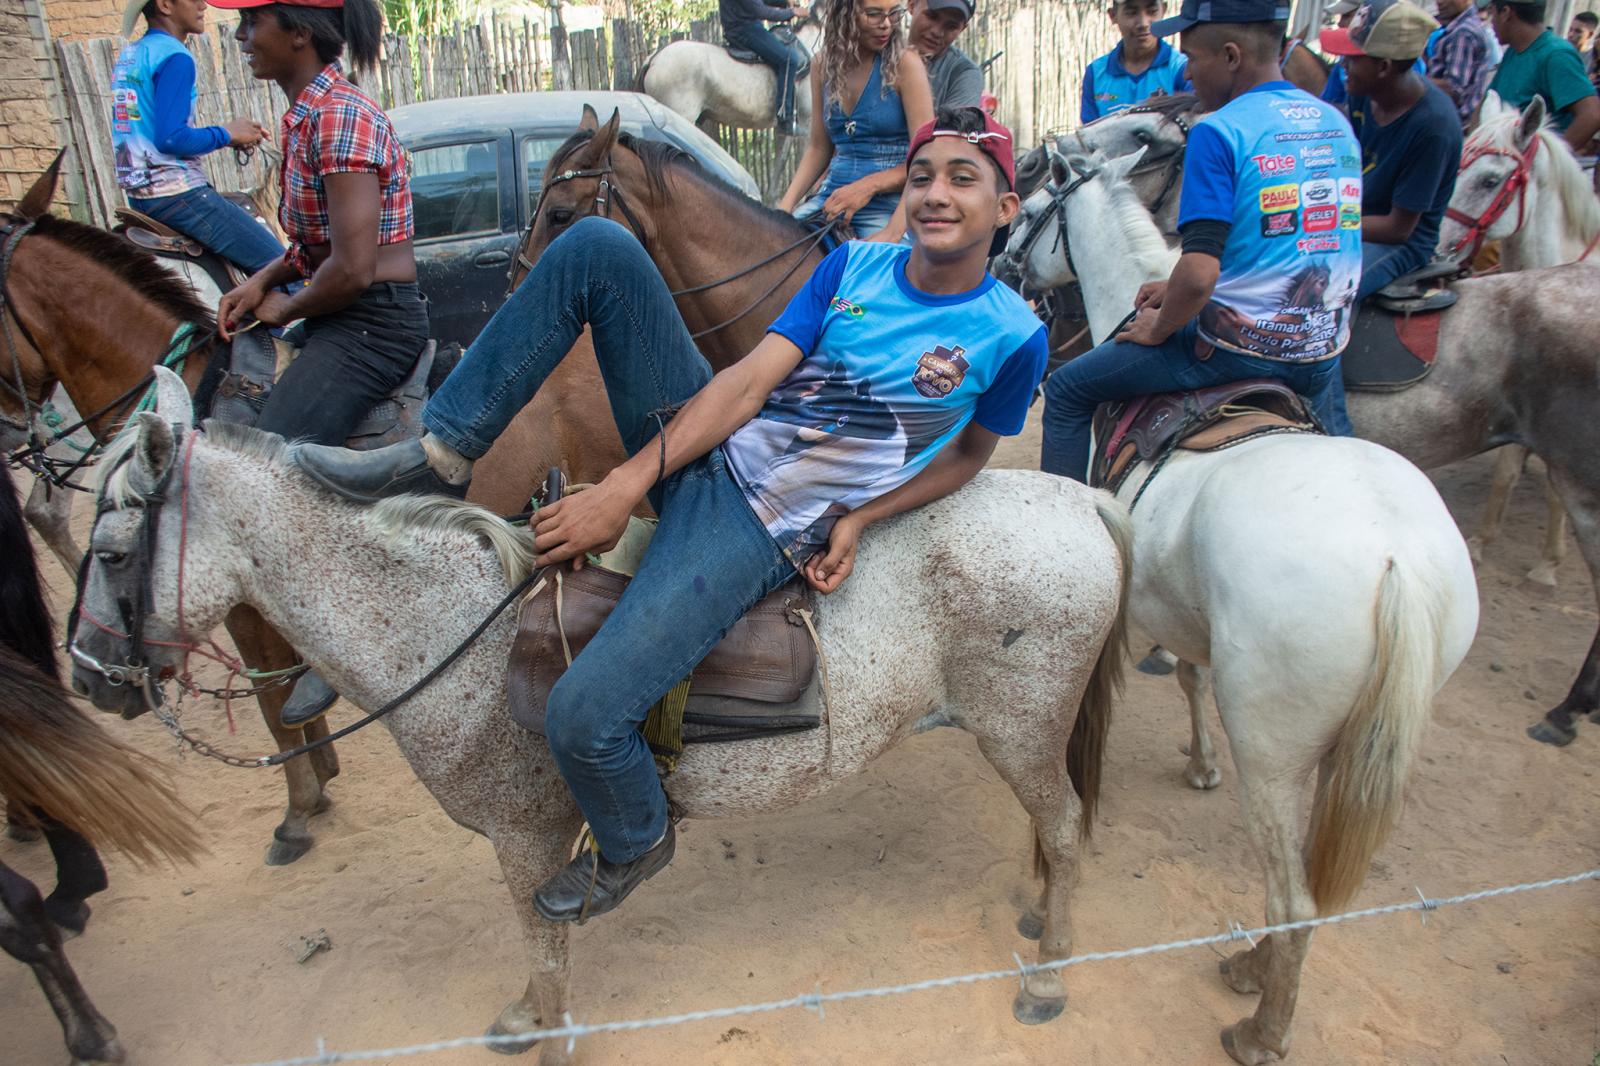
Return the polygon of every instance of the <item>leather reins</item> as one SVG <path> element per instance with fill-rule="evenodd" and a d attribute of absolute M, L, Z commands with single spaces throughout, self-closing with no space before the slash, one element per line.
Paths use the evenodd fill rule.
<path fill-rule="evenodd" d="M 1446 207 L 1445 216 L 1465 227 L 1466 231 L 1447 253 L 1456 257 L 1470 244 L 1470 251 L 1463 257 L 1467 262 L 1476 257 L 1485 242 L 1488 229 L 1504 215 L 1514 197 L 1517 202 L 1517 223 L 1512 233 L 1520 232 L 1525 222 L 1526 188 L 1532 177 L 1532 168 L 1541 139 L 1535 135 L 1523 151 L 1517 152 L 1486 144 L 1468 147 L 1464 150 L 1459 169 L 1463 172 L 1473 163 L 1488 156 L 1497 155 L 1513 159 L 1514 170 L 1479 216 L 1473 217 L 1452 207 Z"/>
<path fill-rule="evenodd" d="M 546 182 L 520 239 L 514 267 L 508 279 L 508 295 L 520 281 L 515 271 L 519 266 L 525 275 L 534 268 L 534 262 L 527 257 L 527 246 L 549 190 L 558 184 L 581 178 L 599 178 L 597 190 L 588 216 L 611 218 L 610 206 L 614 202 L 637 240 L 648 249 L 650 244 L 637 217 L 629 206 L 622 186 L 612 179 L 616 172 L 612 158 L 608 154 L 604 167 L 563 171 Z M 745 277 L 798 249 L 804 250 L 791 267 L 757 297 L 732 316 L 707 328 L 691 334 L 691 340 L 697 340 L 720 331 L 742 320 L 768 299 L 795 274 L 812 251 L 820 247 L 838 226 L 835 222 L 806 233 L 767 257 L 711 282 L 671 291 L 673 299 L 715 289 Z"/>

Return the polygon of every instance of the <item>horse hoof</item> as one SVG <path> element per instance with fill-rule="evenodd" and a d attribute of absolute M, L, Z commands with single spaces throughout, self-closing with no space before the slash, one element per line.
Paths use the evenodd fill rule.
<path fill-rule="evenodd" d="M 284 835 L 281 829 L 274 831 L 274 839 L 267 852 L 265 861 L 267 866 L 283 866 L 291 864 L 306 854 L 312 846 L 313 838 L 309 835 L 291 838 Z"/>
<path fill-rule="evenodd" d="M 1528 572 L 1527 581 L 1547 587 L 1554 588 L 1558 585 L 1555 566 L 1549 564 L 1540 564 Z"/>
<path fill-rule="evenodd" d="M 36 827 L 19 823 L 7 823 L 4 834 L 10 839 L 19 843 L 31 843 L 42 839 L 42 832 Z"/>
<path fill-rule="evenodd" d="M 63 941 L 75 938 L 83 933 L 92 912 L 88 904 L 82 901 L 68 903 L 47 898 L 44 905 L 47 916 L 58 929 Z"/>
<path fill-rule="evenodd" d="M 1042 937 L 1044 923 L 1043 918 L 1028 910 L 1019 917 L 1016 928 L 1019 935 L 1030 941 L 1039 941 Z"/>
<path fill-rule="evenodd" d="M 1136 668 L 1139 672 L 1152 676 L 1168 676 L 1174 672 L 1176 664 L 1176 658 L 1157 645 L 1137 664 Z"/>
<path fill-rule="evenodd" d="M 1055 1019 L 1064 1011 L 1066 1000 L 1064 996 L 1059 998 L 1044 998 L 1035 996 L 1025 990 L 1018 991 L 1013 1004 L 1013 1013 L 1016 1020 L 1025 1025 L 1037 1025 L 1046 1023 Z"/>
<path fill-rule="evenodd" d="M 1219 768 L 1211 767 L 1202 771 L 1191 769 L 1186 769 L 1184 775 L 1186 782 L 1194 789 L 1204 791 L 1215 789 L 1220 786 L 1222 780 Z"/>
<path fill-rule="evenodd" d="M 126 1059 L 126 1054 L 117 1037 L 113 1035 L 103 1041 L 99 1046 L 89 1049 L 76 1049 L 68 1047 L 72 1056 L 72 1066 L 100 1066 L 100 1064 L 122 1064 Z"/>
<path fill-rule="evenodd" d="M 486 1045 L 493 1052 L 504 1055 L 515 1055 L 522 1054 L 532 1049 L 539 1041 L 535 1038 L 520 1038 L 518 1033 L 505 1030 L 498 1021 L 488 1029 L 486 1036 L 493 1038 L 503 1038 L 494 1043 Z"/>
<path fill-rule="evenodd" d="M 1596 724 L 1600 724 L 1600 707 L 1598 707 L 1590 712 L 1589 713 L 1589 720 Z"/>
<path fill-rule="evenodd" d="M 1221 1044 L 1230 1057 L 1244 1066 L 1257 1066 L 1279 1060 L 1280 1056 L 1264 1048 L 1252 1046 L 1248 1041 L 1240 1039 L 1241 1035 L 1240 1031 L 1248 1024 L 1248 1020 L 1222 1030 L 1220 1036 Z"/>
<path fill-rule="evenodd" d="M 1544 718 L 1526 730 L 1528 736 L 1539 742 L 1559 747 L 1564 747 L 1572 743 L 1576 738 L 1577 732 L 1575 726 L 1563 726 Z"/>

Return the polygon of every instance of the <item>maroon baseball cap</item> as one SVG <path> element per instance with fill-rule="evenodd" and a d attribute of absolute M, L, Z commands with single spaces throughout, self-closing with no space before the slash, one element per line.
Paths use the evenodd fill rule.
<path fill-rule="evenodd" d="M 991 158 L 1000 169 L 1010 189 L 1015 190 L 1015 161 L 1013 137 L 1010 130 L 999 123 L 988 113 L 976 108 L 967 108 L 980 113 L 985 123 L 983 130 L 970 133 L 937 128 L 937 120 L 924 124 L 912 138 L 907 156 L 908 165 L 921 149 L 936 138 L 950 137 L 963 139 L 976 146 Z"/>
<path fill-rule="evenodd" d="M 335 9 L 344 7 L 344 0 L 207 0 L 207 6 L 224 9 L 245 9 L 262 7 L 280 3 L 289 6 L 298 6 L 316 8 Z"/>

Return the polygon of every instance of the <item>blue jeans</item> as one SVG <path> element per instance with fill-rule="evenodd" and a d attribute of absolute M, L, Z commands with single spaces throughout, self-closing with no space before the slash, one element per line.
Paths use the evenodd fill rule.
<path fill-rule="evenodd" d="M 607 859 L 618 864 L 636 859 L 661 837 L 667 822 L 666 800 L 647 744 L 638 731 L 651 705 L 691 671 L 737 620 L 762 597 L 794 576 L 794 568 L 754 514 L 727 468 L 720 448 L 678 470 L 650 495 L 661 521 L 637 574 L 595 638 L 582 650 L 552 690 L 546 708 L 546 735 L 555 760 Z M 594 217 L 583 219 L 551 244 L 430 401 L 422 416 L 429 430 L 469 457 L 482 455 L 552 372 L 588 323 L 617 428 L 630 455 L 650 444 L 658 426 L 653 413 L 669 411 L 687 401 L 710 380 L 711 370 L 688 334 L 665 283 L 639 242 L 617 223 Z"/>
<path fill-rule="evenodd" d="M 131 206 L 197 241 L 203 246 L 252 273 L 283 256 L 285 250 L 270 231 L 240 207 L 207 185 L 171 196 L 150 198 L 127 197 Z"/>
<path fill-rule="evenodd" d="M 1282 381 L 1309 400 L 1314 411 L 1325 423 L 1332 413 L 1328 405 L 1330 389 L 1339 376 L 1339 359 L 1333 358 L 1311 363 L 1292 363 L 1244 356 L 1216 347 L 1206 359 L 1197 357 L 1198 328 L 1192 321 L 1157 347 L 1110 340 L 1063 365 L 1046 382 L 1041 469 L 1081 481 L 1087 479 L 1093 414 L 1101 403 L 1156 393 L 1187 390 L 1253 378 L 1270 378 Z"/>
<path fill-rule="evenodd" d="M 1429 257 L 1421 251 L 1408 245 L 1382 244 L 1370 241 L 1362 241 L 1362 270 L 1356 297 L 1358 303 L 1403 275 L 1420 268 L 1427 263 Z"/>
<path fill-rule="evenodd" d="M 758 23 L 752 23 L 727 36 L 727 44 L 756 53 L 776 73 L 778 86 L 776 116 L 780 123 L 793 121 L 796 89 L 795 72 L 805 60 L 795 55 L 795 48 L 788 45 Z"/>
<path fill-rule="evenodd" d="M 899 203 L 899 195 L 880 195 L 874 197 L 853 215 L 850 223 L 857 238 L 864 239 L 874 235 L 888 225 Z M 826 188 L 794 210 L 793 215 L 797 220 L 805 221 L 819 215 L 823 205 L 831 191 Z"/>

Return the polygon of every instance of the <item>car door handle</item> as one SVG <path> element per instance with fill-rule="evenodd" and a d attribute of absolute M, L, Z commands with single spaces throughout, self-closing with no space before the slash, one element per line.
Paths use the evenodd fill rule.
<path fill-rule="evenodd" d="M 483 252 L 476 256 L 474 260 L 475 265 L 482 267 L 491 267 L 506 264 L 512 258 L 509 252 L 502 250 L 492 250 Z"/>

